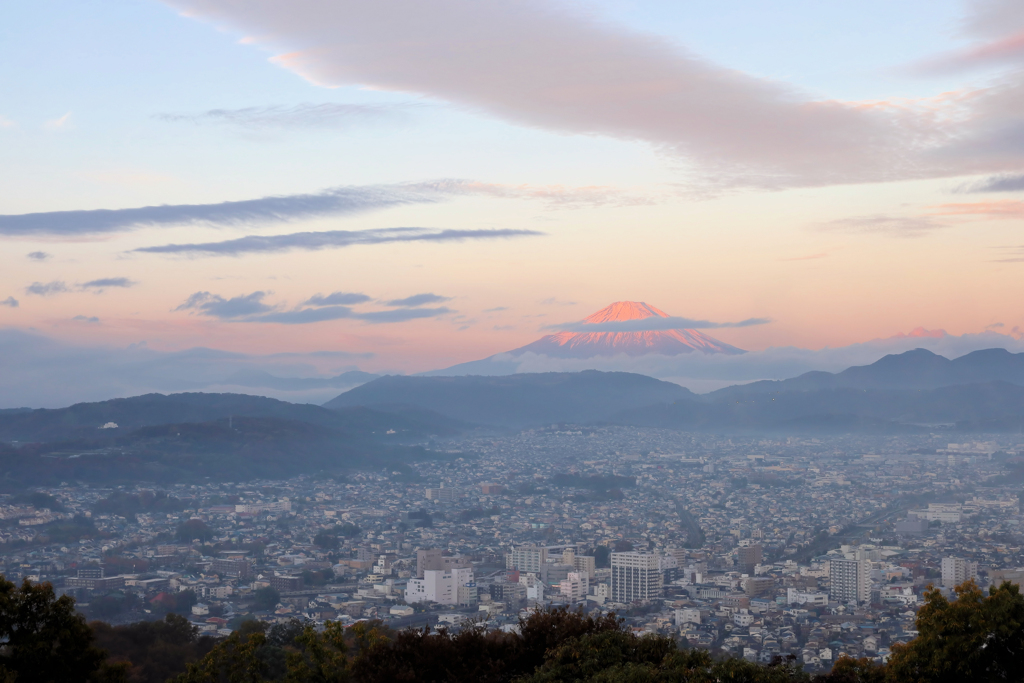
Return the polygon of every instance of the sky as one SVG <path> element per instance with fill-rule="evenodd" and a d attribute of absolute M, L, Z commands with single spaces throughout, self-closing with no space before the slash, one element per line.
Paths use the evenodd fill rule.
<path fill-rule="evenodd" d="M 261 358 L 284 374 L 327 376 L 349 370 L 411 373 L 472 361 L 527 344 L 559 325 L 568 326 L 616 300 L 646 301 L 673 316 L 706 322 L 712 336 L 754 353 L 789 346 L 812 351 L 855 345 L 925 327 L 955 335 L 1020 335 L 1024 208 L 1024 5 L 1017 0 L 741 0 L 633 1 L 349 0 L 32 0 L 0 5 L 0 340 L 10 365 L 58 347 L 66 359 L 141 353 L 159 359 L 208 348 L 223 358 Z M 60 402 L 53 392 L 22 397 L 0 386 L 4 406 Z M 115 396 L 129 389 L 115 383 L 101 389 Z"/>

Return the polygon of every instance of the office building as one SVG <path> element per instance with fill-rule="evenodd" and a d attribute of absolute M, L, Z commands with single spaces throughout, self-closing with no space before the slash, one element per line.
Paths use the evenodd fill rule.
<path fill-rule="evenodd" d="M 563 551 L 562 558 L 562 564 L 566 564 L 572 566 L 575 571 L 586 575 L 588 579 L 592 581 L 594 579 L 596 570 L 596 558 L 592 556 L 576 555 L 574 548 L 568 548 Z"/>
<path fill-rule="evenodd" d="M 660 555 L 632 551 L 611 554 L 611 599 L 615 602 L 627 603 L 652 599 L 662 597 L 663 577 L 660 567 Z"/>
<path fill-rule="evenodd" d="M 586 599 L 589 592 L 589 581 L 585 574 L 574 572 L 568 574 L 567 578 L 559 582 L 559 591 L 562 597 L 572 603 L 579 602 Z"/>
<path fill-rule="evenodd" d="M 221 575 L 239 578 L 247 578 L 251 572 L 251 565 L 249 561 L 243 558 L 235 559 L 214 559 L 211 564 L 211 571 Z"/>
<path fill-rule="evenodd" d="M 745 547 L 740 547 L 737 552 L 737 558 L 738 570 L 742 573 L 753 575 L 755 567 L 761 563 L 763 558 L 763 550 L 761 544 L 752 544 Z"/>
<path fill-rule="evenodd" d="M 455 556 L 445 555 L 441 549 L 419 549 L 417 552 L 417 578 L 421 579 L 424 578 L 424 572 L 429 570 L 444 571 L 449 571 L 461 568 L 467 568 L 471 566 L 471 561 L 467 558 L 460 556 Z"/>
<path fill-rule="evenodd" d="M 841 602 L 853 602 L 860 603 L 870 600 L 870 562 L 866 560 L 842 559 L 832 559 L 830 563 L 830 590 L 829 595 L 831 599 Z"/>
<path fill-rule="evenodd" d="M 455 488 L 447 488 L 442 486 L 438 488 L 427 488 L 425 491 L 425 495 L 426 499 L 442 502 L 451 502 L 457 499 L 460 495 L 460 491 Z"/>
<path fill-rule="evenodd" d="M 541 574 L 544 566 L 547 562 L 548 554 L 547 548 L 536 546 L 522 546 L 512 549 L 506 556 L 506 569 L 516 569 L 522 572 L 529 572 Z"/>
<path fill-rule="evenodd" d="M 977 563 L 969 561 L 965 559 L 952 557 L 947 557 L 942 559 L 941 564 L 941 582 L 942 586 L 952 588 L 972 579 L 977 580 Z"/>

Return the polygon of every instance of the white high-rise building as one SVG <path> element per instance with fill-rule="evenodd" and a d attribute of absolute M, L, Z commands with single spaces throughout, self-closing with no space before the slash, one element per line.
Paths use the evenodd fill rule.
<path fill-rule="evenodd" d="M 457 605 L 472 605 L 478 603 L 478 590 L 474 576 L 473 569 L 468 567 L 456 568 L 451 570 L 455 582 L 456 592 Z"/>
<path fill-rule="evenodd" d="M 584 600 L 589 592 L 589 580 L 586 574 L 576 572 L 568 573 L 568 577 L 560 582 L 559 586 L 561 595 L 569 601 L 575 603 Z"/>
<path fill-rule="evenodd" d="M 961 558 L 947 557 L 942 559 L 941 564 L 941 583 L 943 587 L 954 587 L 961 584 L 970 579 L 977 579 L 977 563 Z"/>
<path fill-rule="evenodd" d="M 466 605 L 475 603 L 477 599 L 477 588 L 474 580 L 472 568 L 456 568 L 448 570 L 426 570 L 422 579 L 409 579 L 405 595 L 405 603 L 428 602 L 433 602 L 444 605 Z"/>
<path fill-rule="evenodd" d="M 841 602 L 864 602 L 870 599 L 870 561 L 866 560 L 840 559 L 831 559 L 830 564 L 830 587 L 829 598 Z"/>
<path fill-rule="evenodd" d="M 422 579 L 409 579 L 404 600 L 408 603 L 423 602 L 434 602 L 439 604 L 452 605 L 456 604 L 457 594 L 454 577 L 451 571 L 439 570 L 426 570 Z"/>
<path fill-rule="evenodd" d="M 611 553 L 611 599 L 615 602 L 626 603 L 663 597 L 663 574 L 660 569 L 660 556 L 652 553 L 633 552 Z"/>
<path fill-rule="evenodd" d="M 506 569 L 517 569 L 521 572 L 528 572 L 540 574 L 548 558 L 548 551 L 546 547 L 528 546 L 522 546 L 517 548 L 513 548 L 510 553 L 506 555 Z"/>

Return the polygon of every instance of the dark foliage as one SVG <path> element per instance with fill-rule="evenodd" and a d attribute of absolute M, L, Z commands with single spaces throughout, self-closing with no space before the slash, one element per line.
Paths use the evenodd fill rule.
<path fill-rule="evenodd" d="M 205 543 L 213 537 L 213 532 L 204 521 L 197 519 L 190 519 L 180 524 L 175 532 L 178 540 L 188 543 L 196 539 Z"/>
<path fill-rule="evenodd" d="M 121 491 L 114 491 L 111 495 L 98 501 L 93 508 L 94 512 L 102 514 L 111 514 L 129 518 L 140 512 L 170 512 L 183 510 L 185 506 L 184 502 L 162 491 L 144 491 L 134 494 Z"/>
<path fill-rule="evenodd" d="M 0 650 L 0 680 L 13 681 L 15 675 L 18 683 L 71 683 L 101 680 L 118 680 L 123 677 L 123 668 L 105 666 L 105 654 L 94 645 L 94 635 L 82 616 L 75 612 L 73 599 L 66 596 L 57 597 L 49 583 L 32 585 L 27 580 L 19 587 L 0 576 L 0 640 L 4 644 Z"/>
<path fill-rule="evenodd" d="M 197 628 L 193 626 L 183 617 L 176 614 L 168 614 L 163 621 L 141 622 L 123 626 L 111 626 L 102 622 L 94 622 L 90 624 L 96 637 L 96 645 L 108 652 L 111 661 L 130 662 L 126 676 L 129 683 L 161 683 L 184 672 L 188 664 L 199 660 L 213 648 L 216 641 L 208 636 L 199 636 Z"/>
<path fill-rule="evenodd" d="M 254 601 L 253 606 L 259 610 L 273 610 L 280 601 L 280 594 L 278 590 L 272 587 L 268 586 L 257 589 L 254 593 Z"/>

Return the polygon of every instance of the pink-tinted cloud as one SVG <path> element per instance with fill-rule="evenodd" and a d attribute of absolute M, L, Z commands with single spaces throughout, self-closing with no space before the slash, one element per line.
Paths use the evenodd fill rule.
<path fill-rule="evenodd" d="M 275 61 L 318 84 L 333 86 L 354 84 L 436 98 L 520 124 L 568 134 L 599 134 L 651 143 L 715 169 L 717 181 L 774 186 L 811 185 L 925 176 L 940 172 L 914 155 L 943 141 L 945 135 L 913 112 L 874 109 L 837 101 L 816 99 L 792 87 L 712 64 L 663 38 L 612 25 L 560 3 L 531 0 L 504 2 L 497 0 L 380 0 L 370 3 L 353 0 L 254 0 L 243 4 L 226 0 L 167 0 L 190 13 L 260 35 L 282 52 Z"/>
<path fill-rule="evenodd" d="M 1010 64 L 1024 60 L 1024 31 L 1009 36 L 980 43 L 969 48 L 952 52 L 927 60 L 918 67 L 919 71 L 925 74 L 935 73 L 939 74 L 977 68 Z"/>
<path fill-rule="evenodd" d="M 932 207 L 931 214 L 942 216 L 982 216 L 994 218 L 1006 218 L 1011 219 L 1024 218 L 1024 201 L 1008 200 L 962 203 L 947 203 Z"/>
<path fill-rule="evenodd" d="M 817 229 L 833 232 L 844 232 L 858 234 L 882 234 L 898 237 L 922 237 L 934 231 L 947 227 L 945 223 L 928 216 L 876 215 L 858 216 L 839 219 L 815 226 Z"/>

